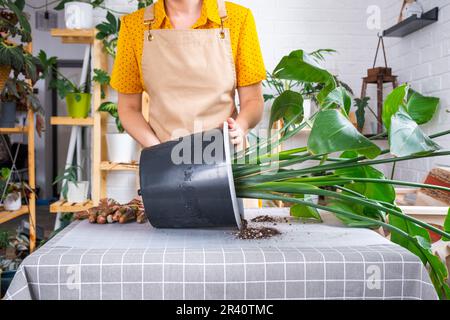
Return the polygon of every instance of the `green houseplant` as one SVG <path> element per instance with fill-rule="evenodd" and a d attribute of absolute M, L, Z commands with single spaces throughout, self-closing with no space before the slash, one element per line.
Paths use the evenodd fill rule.
<path fill-rule="evenodd" d="M 98 112 L 105 112 L 109 114 L 114 120 L 116 125 L 117 132 L 106 133 L 106 137 L 108 156 L 109 161 L 117 163 L 131 163 L 137 161 L 138 151 L 138 145 L 136 141 L 127 133 L 125 131 L 120 121 L 118 113 L 118 107 L 116 103 L 110 102 L 105 102 L 100 105 Z"/>
<path fill-rule="evenodd" d="M 447 283 L 448 271 L 444 263 L 432 253 L 429 231 L 435 232 L 446 239 L 450 239 L 450 220 L 448 216 L 444 231 L 404 214 L 395 202 L 395 185 L 449 190 L 443 187 L 387 179 L 373 166 L 379 164 L 450 155 L 450 151 L 443 150 L 433 139 L 450 133 L 450 130 L 428 136 L 421 130 L 420 125 L 430 119 L 436 110 L 436 99 L 414 93 L 406 84 L 395 89 L 384 102 L 383 119 L 389 139 L 389 149 L 382 150 L 371 140 L 361 135 L 348 118 L 352 100 L 349 92 L 337 83 L 335 77 L 312 61 L 312 57 L 302 50 L 297 50 L 282 58 L 272 74 L 277 79 L 310 83 L 314 85 L 321 84 L 315 95 L 320 109 L 307 122 L 303 122 L 303 96 L 286 90 L 275 99 L 271 112 L 269 127 L 277 120 L 284 119 L 285 126 L 275 134 L 270 134 L 245 150 L 237 153 L 233 165 L 233 172 L 236 192 L 239 197 L 284 201 L 293 204 L 290 213 L 304 217 L 320 217 L 319 209 L 333 213 L 348 227 L 377 228 L 382 227 L 391 232 L 391 240 L 414 253 L 429 268 L 431 280 L 441 298 L 450 298 L 450 290 Z M 306 126 L 312 127 L 307 145 L 275 153 L 274 148 L 293 136 Z M 325 204 L 309 202 L 302 199 L 306 195 L 316 195 L 324 198 Z M 307 162 L 316 162 L 299 169 L 291 167 Z"/>
<path fill-rule="evenodd" d="M 89 185 L 89 181 L 81 181 L 77 175 L 78 166 L 70 166 L 65 169 L 63 173 L 55 178 L 53 184 L 61 183 L 61 193 L 64 199 L 72 203 L 78 203 L 86 201 L 88 197 Z"/>
<path fill-rule="evenodd" d="M 2 102 L 6 105 L 2 115 L 3 119 L 9 118 L 15 119 L 16 103 L 25 110 L 30 109 L 36 113 L 36 128 L 40 135 L 43 122 L 43 109 L 39 101 L 33 93 L 33 88 L 36 82 L 41 78 L 45 71 L 38 58 L 29 53 L 26 46 L 32 40 L 31 35 L 31 28 L 27 17 L 23 11 L 26 2 L 22 0 L 10 1 L 12 0 L 0 0 L 0 89 Z M 7 121 L 9 126 L 14 125 L 12 121 Z M 8 114 L 4 114 L 5 110 L 7 110 Z M 25 78 L 30 81 L 24 81 Z"/>
<path fill-rule="evenodd" d="M 49 85 L 51 89 L 56 89 L 60 98 L 66 100 L 67 109 L 68 115 L 74 118 L 85 118 L 89 115 L 91 104 L 91 99 L 89 75 L 87 76 L 87 80 L 82 86 L 78 86 L 56 69 L 57 57 L 47 57 L 47 54 L 41 50 L 38 55 L 39 61 L 44 67 L 46 74 L 51 71 L 56 75 Z"/>

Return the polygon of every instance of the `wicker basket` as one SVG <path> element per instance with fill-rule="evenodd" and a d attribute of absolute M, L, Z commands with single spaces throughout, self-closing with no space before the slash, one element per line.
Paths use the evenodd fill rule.
<path fill-rule="evenodd" d="M 1 65 L 0 68 L 0 93 L 2 92 L 11 72 L 11 67 L 7 65 Z"/>

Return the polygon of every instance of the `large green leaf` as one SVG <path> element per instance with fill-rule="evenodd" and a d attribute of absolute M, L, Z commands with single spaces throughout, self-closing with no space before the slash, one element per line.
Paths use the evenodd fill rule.
<path fill-rule="evenodd" d="M 339 215 L 335 215 L 341 222 L 347 226 L 351 227 L 360 228 L 373 228 L 378 226 L 378 225 L 370 222 L 362 221 L 358 219 L 354 219 L 347 216 Z M 358 215 L 361 215 L 361 212 L 351 203 L 347 201 L 337 200 L 331 200 L 327 206 L 332 208 L 351 213 Z"/>
<path fill-rule="evenodd" d="M 308 150 L 314 154 L 326 154 L 344 151 L 355 151 L 371 159 L 377 157 L 381 152 L 378 146 L 359 133 L 352 123 L 337 110 L 332 109 L 319 112 L 315 120 L 308 142 Z"/>
<path fill-rule="evenodd" d="M 297 50 L 292 52 L 287 56 L 283 57 L 280 62 L 276 67 L 273 74 L 276 78 L 290 80 L 312 83 L 320 83 L 324 84 L 335 83 L 334 77 L 327 71 L 318 66 L 313 59 L 308 56 L 303 50 Z"/>
<path fill-rule="evenodd" d="M 273 124 L 278 120 L 282 119 L 286 122 L 291 122 L 291 120 L 293 124 L 300 124 L 303 120 L 303 98 L 300 93 L 289 90 L 287 90 L 275 99 L 272 105 L 270 117 L 269 128 L 272 128 Z"/>
<path fill-rule="evenodd" d="M 392 116 L 389 134 L 390 152 L 394 155 L 400 157 L 415 154 L 427 153 L 441 149 L 441 147 L 427 136 L 424 133 L 418 125 L 402 107 L 397 112 L 394 116 Z"/>
<path fill-rule="evenodd" d="M 312 219 L 320 221 L 322 221 L 320 214 L 316 208 L 308 206 L 304 204 L 294 204 L 290 209 L 290 215 L 301 219 Z M 299 195 L 297 198 L 303 199 L 307 201 L 309 199 L 305 199 L 305 195 Z"/>
<path fill-rule="evenodd" d="M 405 101 L 408 93 L 409 88 L 407 84 L 400 86 L 393 90 L 386 98 L 383 108 L 382 119 L 385 126 L 388 130 L 390 129 L 391 121 L 392 116 L 396 114 L 400 107 L 405 105 Z"/>
<path fill-rule="evenodd" d="M 394 203 L 396 196 L 395 190 L 393 186 L 389 184 L 355 182 L 357 183 L 346 184 L 345 187 L 357 192 L 370 199 L 382 201 L 390 203 Z M 358 167 L 338 169 L 334 172 L 342 178 L 363 178 L 378 179 L 382 180 L 386 179 L 383 173 L 370 166 L 358 166 Z M 346 152 L 341 155 L 341 158 L 354 158 L 358 156 L 355 152 Z"/>
<path fill-rule="evenodd" d="M 430 238 L 429 234 L 427 230 L 399 216 L 389 215 L 389 224 L 390 224 L 404 231 L 413 237 L 418 236 L 423 238 L 429 242 Z M 415 254 L 421 259 L 423 263 L 426 263 L 427 259 L 423 251 L 421 250 L 408 239 L 401 235 L 397 233 L 392 233 L 390 240 L 395 243 L 409 250 Z M 399 212 L 401 210 L 398 208 Z"/>
<path fill-rule="evenodd" d="M 334 106 L 338 106 L 345 110 L 347 116 L 349 112 L 352 105 L 352 99 L 349 93 L 346 89 L 342 87 L 338 87 L 333 90 L 333 91 L 329 93 L 322 103 L 322 107 L 327 108 Z"/>
<path fill-rule="evenodd" d="M 417 92 L 410 89 L 408 95 L 408 99 L 406 107 L 407 112 L 416 123 L 420 125 L 429 122 L 433 117 L 437 110 L 440 100 L 439 98 L 435 97 L 430 97 L 424 96 Z"/>

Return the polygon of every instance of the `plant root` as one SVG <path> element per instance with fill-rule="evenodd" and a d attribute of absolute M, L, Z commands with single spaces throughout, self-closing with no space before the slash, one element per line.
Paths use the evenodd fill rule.
<path fill-rule="evenodd" d="M 134 199 L 128 203 L 122 205 L 112 199 L 106 198 L 101 200 L 98 206 L 82 212 L 75 213 L 74 218 L 77 220 L 81 220 L 88 219 L 89 223 L 106 224 L 118 223 L 122 224 L 134 221 L 138 223 L 145 223 L 147 220 L 142 202 L 138 199 Z"/>

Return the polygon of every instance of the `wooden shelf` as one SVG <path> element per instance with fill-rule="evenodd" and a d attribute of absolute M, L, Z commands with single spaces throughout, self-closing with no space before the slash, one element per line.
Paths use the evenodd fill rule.
<path fill-rule="evenodd" d="M 139 167 L 138 163 L 115 163 L 107 161 L 102 161 L 100 167 L 101 171 L 137 171 Z"/>
<path fill-rule="evenodd" d="M 22 127 L 4 128 L 0 128 L 0 134 L 18 134 L 27 133 L 28 131 L 28 127 L 26 126 L 27 127 Z"/>
<path fill-rule="evenodd" d="M 62 117 L 58 117 L 54 116 L 56 117 L 51 117 L 50 121 L 51 125 L 55 125 L 76 126 L 93 126 L 94 122 L 93 118 L 90 117 L 86 118 L 82 118 Z"/>
<path fill-rule="evenodd" d="M 62 42 L 62 43 L 81 44 L 92 44 L 95 38 L 96 31 L 95 27 L 91 29 L 51 29 L 51 35 L 54 37 L 60 37 Z"/>
<path fill-rule="evenodd" d="M 11 220 L 23 215 L 25 215 L 29 213 L 29 209 L 28 206 L 22 206 L 20 210 L 14 211 L 6 211 L 2 208 L 4 207 L 0 207 L 0 224 L 4 223 Z"/>
<path fill-rule="evenodd" d="M 50 205 L 50 212 L 53 213 L 61 213 L 78 212 L 87 210 L 93 207 L 94 206 L 92 200 L 89 200 L 82 203 L 71 203 L 64 200 L 60 200 Z"/>
<path fill-rule="evenodd" d="M 439 9 L 440 8 L 436 7 L 431 10 L 422 14 L 422 15 L 419 19 L 416 14 L 404 20 L 383 32 L 383 37 L 404 37 L 429 25 L 438 21 Z"/>

